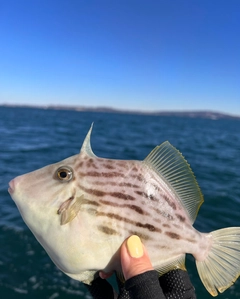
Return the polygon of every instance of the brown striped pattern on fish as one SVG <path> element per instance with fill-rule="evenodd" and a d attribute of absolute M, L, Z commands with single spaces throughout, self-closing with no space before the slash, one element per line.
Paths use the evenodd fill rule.
<path fill-rule="evenodd" d="M 86 158 L 76 165 L 75 170 L 78 183 L 78 187 L 83 193 L 86 199 L 84 202 L 84 209 L 95 217 L 101 217 L 100 226 L 96 229 L 107 235 L 116 235 L 123 236 L 134 233 L 142 235 L 144 239 L 158 240 L 159 236 L 155 238 L 147 236 L 149 232 L 157 234 L 164 234 L 170 239 L 180 240 L 182 226 L 186 221 L 186 217 L 182 213 L 180 205 L 175 201 L 171 197 L 164 188 L 159 186 L 157 179 L 157 175 L 153 172 L 144 177 L 144 171 L 141 162 L 135 161 L 123 161 L 95 158 Z M 187 236 L 186 240 L 193 243 L 192 236 Z M 148 187 L 143 191 L 141 187 L 144 182 Z M 85 207 L 91 205 L 96 202 L 96 208 Z M 154 203 L 152 204 L 146 204 L 146 200 Z M 133 219 L 141 219 L 141 221 L 137 221 Z"/>

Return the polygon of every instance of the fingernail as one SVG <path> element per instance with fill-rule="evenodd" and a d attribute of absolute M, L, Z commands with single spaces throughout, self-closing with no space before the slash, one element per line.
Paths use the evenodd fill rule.
<path fill-rule="evenodd" d="M 135 258 L 139 258 L 143 256 L 143 250 L 142 243 L 139 237 L 135 235 L 134 235 L 130 237 L 129 237 L 127 241 L 127 248 L 129 253 L 131 257 Z"/>

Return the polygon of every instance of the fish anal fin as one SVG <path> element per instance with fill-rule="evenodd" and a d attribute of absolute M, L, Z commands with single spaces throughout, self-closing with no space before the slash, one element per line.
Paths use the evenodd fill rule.
<path fill-rule="evenodd" d="M 156 270 L 159 274 L 159 276 L 161 276 L 166 273 L 172 270 L 180 269 L 186 271 L 185 262 L 185 254 L 178 256 L 177 258 L 173 259 L 169 262 L 169 261 L 165 264 L 160 267 L 161 268 L 156 268 Z"/>
<path fill-rule="evenodd" d="M 203 196 L 201 192 L 200 188 L 192 171 L 189 165 L 180 152 L 167 141 L 156 147 L 146 158 L 143 162 L 149 167 L 155 170 L 156 172 L 175 193 L 179 201 L 185 209 L 188 214 L 192 224 L 195 220 L 200 207 L 203 202 Z"/>
<path fill-rule="evenodd" d="M 93 127 L 93 122 L 88 132 L 82 145 L 80 153 L 84 153 L 91 157 L 96 157 L 96 156 L 93 152 L 91 146 L 91 141 L 90 143 L 92 129 Z"/>
<path fill-rule="evenodd" d="M 83 200 L 83 195 L 79 196 L 81 197 L 76 198 L 76 199 L 73 204 L 69 206 L 61 212 L 61 225 L 64 225 L 70 222 L 76 217 L 79 212 L 80 211 Z"/>

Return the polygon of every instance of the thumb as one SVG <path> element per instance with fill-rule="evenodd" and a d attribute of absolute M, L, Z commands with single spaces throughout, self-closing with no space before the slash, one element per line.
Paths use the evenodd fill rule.
<path fill-rule="evenodd" d="M 134 235 L 125 240 L 125 241 L 121 247 L 121 252 L 120 250 L 121 258 L 121 262 L 123 274 L 126 280 L 135 276 L 139 274 L 141 274 L 147 271 L 154 270 L 153 268 L 147 252 L 139 237 L 135 235 Z"/>

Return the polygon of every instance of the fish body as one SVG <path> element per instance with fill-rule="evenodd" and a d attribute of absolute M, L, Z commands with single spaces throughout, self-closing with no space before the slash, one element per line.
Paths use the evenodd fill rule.
<path fill-rule="evenodd" d="M 90 141 L 91 127 L 79 154 L 27 174 L 18 177 L 11 181 L 9 191 L 19 210 L 25 222 L 56 265 L 65 273 L 71 277 L 89 284 L 94 279 L 94 275 L 100 270 L 107 272 L 114 271 L 121 271 L 119 252 L 120 246 L 127 237 L 134 234 L 140 237 L 147 249 L 154 268 L 162 274 L 172 269 L 184 269 L 185 254 L 190 252 L 195 258 L 199 274 L 207 290 L 214 296 L 228 288 L 237 278 L 240 272 L 240 228 L 228 228 L 206 234 L 195 230 L 192 225 L 203 202 L 203 197 L 195 178 L 189 166 L 180 153 L 167 142 L 157 147 L 142 161 L 132 161 L 105 159 L 95 156 L 91 148 Z"/>

